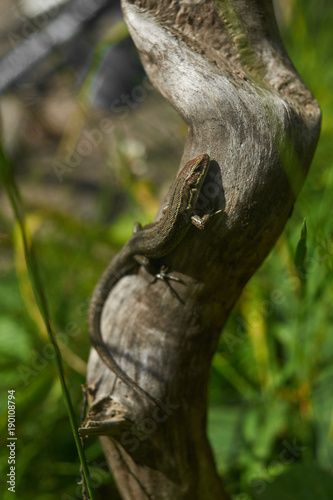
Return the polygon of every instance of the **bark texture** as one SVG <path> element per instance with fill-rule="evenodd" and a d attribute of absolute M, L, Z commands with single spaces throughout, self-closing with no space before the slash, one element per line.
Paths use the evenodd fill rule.
<path fill-rule="evenodd" d="M 102 325 L 103 334 L 121 367 L 151 395 L 165 404 L 165 411 L 149 406 L 109 372 L 93 351 L 90 358 L 88 379 L 91 408 L 83 433 L 101 435 L 106 455 L 124 499 L 177 499 L 219 500 L 228 498 L 219 479 L 206 435 L 206 400 L 211 361 L 222 328 L 243 287 L 268 254 L 290 216 L 295 199 L 304 182 L 318 139 L 320 128 L 320 108 L 295 70 L 282 44 L 270 0 L 139 0 L 133 1 L 123 0 L 124 15 L 150 80 L 181 114 L 189 128 L 181 164 L 201 153 L 209 153 L 212 163 L 199 200 L 201 213 L 221 210 L 203 232 L 192 227 L 182 242 L 163 262 L 173 274 L 181 278 L 181 282 L 152 282 L 152 277 L 144 268 L 120 280 L 109 295 L 103 312 Z"/>

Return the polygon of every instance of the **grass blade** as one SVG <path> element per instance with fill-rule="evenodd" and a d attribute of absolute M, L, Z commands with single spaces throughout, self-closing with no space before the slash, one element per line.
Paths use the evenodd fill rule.
<path fill-rule="evenodd" d="M 47 302 L 41 280 L 37 260 L 34 251 L 32 241 L 28 236 L 25 223 L 23 207 L 20 195 L 13 176 L 11 164 L 5 155 L 0 144 L 0 179 L 6 192 L 15 215 L 20 231 L 24 248 L 26 263 L 34 294 L 38 307 L 40 311 L 51 343 L 55 351 L 55 358 L 59 377 L 72 431 L 78 452 L 86 484 L 91 500 L 95 498 L 92 490 L 89 472 L 81 440 L 78 433 L 74 411 L 66 381 L 64 375 L 63 364 L 61 354 L 53 332 Z"/>

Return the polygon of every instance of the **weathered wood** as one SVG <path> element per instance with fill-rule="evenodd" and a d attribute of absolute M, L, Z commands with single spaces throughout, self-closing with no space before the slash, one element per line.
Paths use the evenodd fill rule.
<path fill-rule="evenodd" d="M 103 333 L 122 368 L 156 399 L 175 405 L 165 412 L 149 407 L 109 372 L 93 352 L 90 359 L 88 382 L 90 386 L 92 407 L 100 420 L 97 433 L 109 432 L 109 436 L 102 438 L 105 451 L 124 499 L 228 499 L 218 476 L 206 434 L 207 388 L 211 362 L 221 330 L 244 285 L 269 253 L 291 213 L 295 199 L 305 179 L 318 139 L 320 127 L 320 110 L 317 103 L 294 69 L 280 39 L 271 2 L 267 0 L 135 1 L 122 0 L 124 15 L 149 77 L 162 94 L 172 103 L 190 127 L 181 164 L 201 153 L 208 153 L 213 161 L 203 189 L 202 210 L 223 210 L 203 233 L 192 227 L 179 246 L 162 262 L 183 281 L 176 283 L 152 282 L 152 277 L 144 269 L 119 281 L 107 300 L 102 321 Z M 141 429 L 135 431 L 132 421 Z"/>

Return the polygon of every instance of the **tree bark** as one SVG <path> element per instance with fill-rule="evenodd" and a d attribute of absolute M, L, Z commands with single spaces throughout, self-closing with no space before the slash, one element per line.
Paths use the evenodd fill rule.
<path fill-rule="evenodd" d="M 162 261 L 181 281 L 168 284 L 160 281 L 152 284 L 152 276 L 142 267 L 138 273 L 122 278 L 110 293 L 103 311 L 102 332 L 122 368 L 143 388 L 167 407 L 164 412 L 141 400 L 108 370 L 93 351 L 90 358 L 88 379 L 91 407 L 83 435 L 103 434 L 102 443 L 123 499 L 228 499 L 218 475 L 206 433 L 207 391 L 211 362 L 223 326 L 244 285 L 263 261 L 276 241 L 292 211 L 295 199 L 303 184 L 314 153 L 320 130 L 320 108 L 294 68 L 280 39 L 271 0 L 157 0 L 123 0 L 122 6 L 126 21 L 150 80 L 183 117 L 189 127 L 181 165 L 198 154 L 208 153 L 213 160 L 199 200 L 202 212 L 220 211 L 204 231 L 191 228 L 180 245 Z"/>

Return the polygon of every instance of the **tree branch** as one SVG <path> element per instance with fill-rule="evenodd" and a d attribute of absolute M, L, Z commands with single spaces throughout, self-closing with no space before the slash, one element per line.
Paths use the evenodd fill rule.
<path fill-rule="evenodd" d="M 320 127 L 320 111 L 317 103 L 294 69 L 280 39 L 271 2 L 264 0 L 209 0 L 181 2 L 168 0 L 131 2 L 123 0 L 124 15 L 148 76 L 161 93 L 171 102 L 189 126 L 181 165 L 201 153 L 208 153 L 212 160 L 209 174 L 203 186 L 202 212 L 222 210 L 203 233 L 192 227 L 181 244 L 162 261 L 181 281 L 168 286 L 162 282 L 151 284 L 152 278 L 144 269 L 119 281 L 109 296 L 103 312 L 102 331 L 122 368 L 155 398 L 167 404 L 164 416 L 142 401 L 108 371 L 93 352 L 90 359 L 88 382 L 90 386 L 92 408 L 102 401 L 109 400 L 99 417 L 106 422 L 112 420 L 112 406 L 124 405 L 123 415 L 138 426 L 103 438 L 103 445 L 124 499 L 166 498 L 217 499 L 227 498 L 217 474 L 206 434 L 207 389 L 211 362 L 221 330 L 244 285 L 264 260 L 280 234 L 291 212 L 296 197 L 304 182 L 318 139 Z"/>

